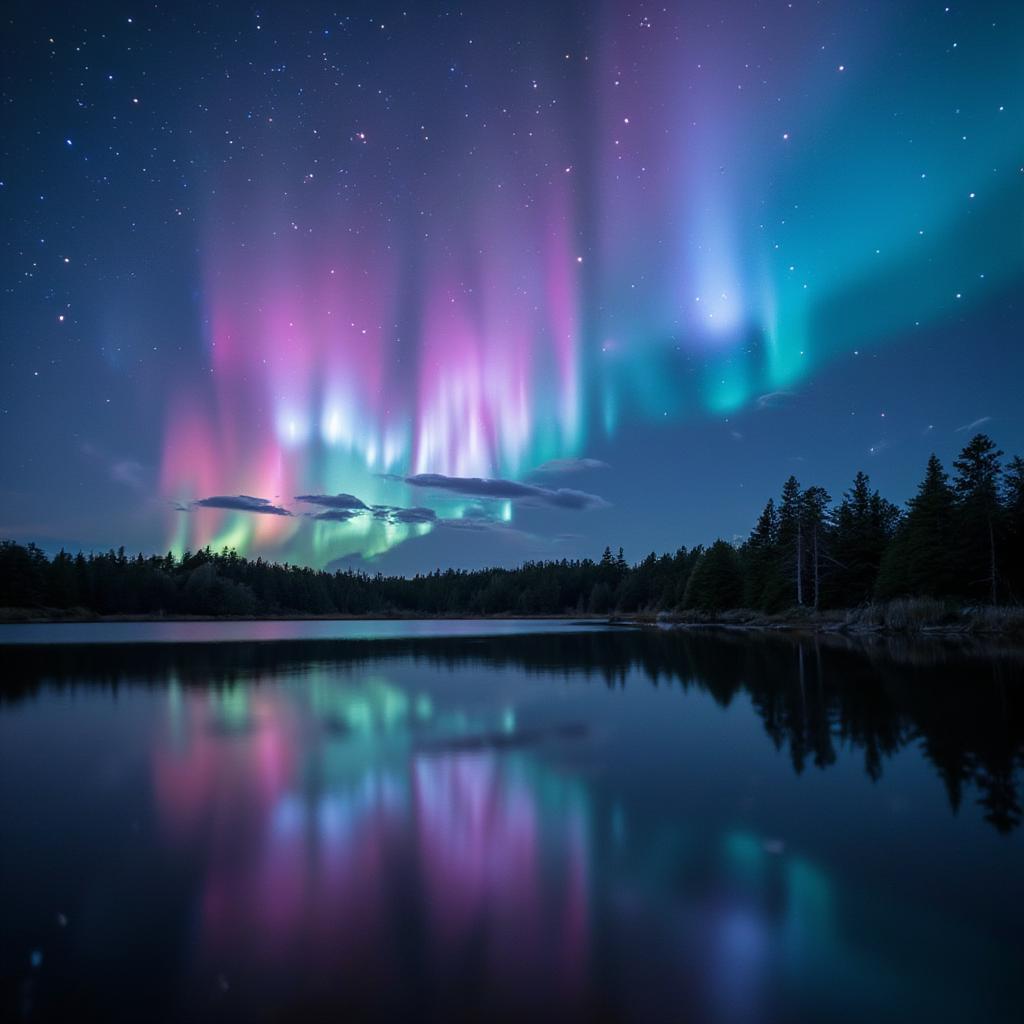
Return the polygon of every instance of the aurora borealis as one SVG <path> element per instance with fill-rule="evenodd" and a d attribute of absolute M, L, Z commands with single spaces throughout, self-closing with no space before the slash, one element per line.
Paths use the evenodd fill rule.
<path fill-rule="evenodd" d="M 624 544 L 630 556 L 747 531 L 763 497 L 793 470 L 839 492 L 859 467 L 899 497 L 908 496 L 930 449 L 948 457 L 968 424 L 988 421 L 1008 449 L 1024 444 L 1020 288 L 1024 278 L 1024 8 L 1014 3 L 689 2 L 685 3 L 225 5 L 14 7 L 4 41 L 2 415 L 0 533 L 51 544 L 192 548 L 209 543 L 311 564 L 413 569 L 599 552 L 605 543 Z"/>

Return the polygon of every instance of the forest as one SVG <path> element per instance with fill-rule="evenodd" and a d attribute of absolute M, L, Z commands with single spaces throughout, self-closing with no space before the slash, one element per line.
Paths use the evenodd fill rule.
<path fill-rule="evenodd" d="M 0 541 L 0 609 L 51 615 L 198 615 L 202 616 L 341 615 L 526 615 L 686 612 L 714 615 L 741 608 L 764 613 L 849 609 L 900 598 L 929 598 L 953 606 L 1020 605 L 1024 598 L 1024 458 L 1006 460 L 991 438 L 979 433 L 962 449 L 949 474 L 935 455 L 930 456 L 916 493 L 902 509 L 878 493 L 861 471 L 837 502 L 819 485 L 804 486 L 792 475 L 784 482 L 778 500 L 769 498 L 749 536 L 740 544 L 724 540 L 659 555 L 653 552 L 634 565 L 607 546 L 599 559 L 527 562 L 515 569 L 438 570 L 409 578 L 349 570 L 331 572 L 243 557 L 231 549 L 130 556 L 123 550 L 86 554 L 61 551 L 50 557 L 37 545 Z"/>

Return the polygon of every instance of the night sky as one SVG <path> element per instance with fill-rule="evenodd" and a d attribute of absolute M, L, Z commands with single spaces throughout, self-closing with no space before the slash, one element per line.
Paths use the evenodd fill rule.
<path fill-rule="evenodd" d="M 1024 451 L 1024 3 L 1008 2 L 547 2 L 481 3 L 466 4 L 9 4 L 3 13 L 0 193 L 0 536 L 71 548 L 177 551 L 209 544 L 301 563 L 403 571 L 591 555 L 622 544 L 628 557 L 747 534 L 763 503 L 791 472 L 840 496 L 859 467 L 894 501 L 909 498 L 933 449 L 947 464 L 975 430 L 988 431 L 1008 453 Z"/>

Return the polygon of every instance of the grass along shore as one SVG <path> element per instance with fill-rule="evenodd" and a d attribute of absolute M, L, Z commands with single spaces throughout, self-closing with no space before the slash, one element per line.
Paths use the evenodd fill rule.
<path fill-rule="evenodd" d="M 717 613 L 696 611 L 666 612 L 622 616 L 621 621 L 684 627 L 714 626 L 744 629 L 783 630 L 855 634 L 942 635 L 987 635 L 1011 637 L 1024 640 L 1024 607 L 987 605 L 964 607 L 928 598 L 907 598 L 870 604 L 851 609 L 834 609 L 819 611 L 797 607 L 771 614 L 745 609 L 735 609 Z"/>

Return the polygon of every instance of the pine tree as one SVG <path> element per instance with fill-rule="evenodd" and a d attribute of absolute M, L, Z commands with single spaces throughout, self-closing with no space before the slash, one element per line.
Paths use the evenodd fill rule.
<path fill-rule="evenodd" d="M 743 582 L 739 558 L 734 546 L 719 539 L 702 554 L 690 576 L 684 598 L 684 607 L 713 613 L 739 607 L 743 596 Z"/>
<path fill-rule="evenodd" d="M 820 608 L 821 582 L 825 561 L 828 557 L 827 553 L 829 528 L 828 519 L 828 507 L 832 497 L 820 486 L 811 486 L 805 490 L 801 496 L 801 535 L 805 540 L 807 547 L 813 607 L 816 611 Z"/>
<path fill-rule="evenodd" d="M 75 562 L 71 555 L 62 548 L 50 563 L 47 591 L 47 601 L 55 607 L 65 609 L 75 606 L 78 602 L 78 596 L 76 583 Z"/>
<path fill-rule="evenodd" d="M 744 569 L 744 603 L 747 607 L 774 610 L 774 605 L 777 600 L 781 582 L 778 569 L 778 547 L 779 519 L 773 499 L 769 499 L 743 548 L 742 557 Z"/>
<path fill-rule="evenodd" d="M 873 592 L 884 552 L 892 539 L 900 517 L 899 509 L 880 495 L 878 491 L 871 492 L 869 477 L 858 471 L 850 490 L 846 492 L 834 515 L 834 532 L 833 545 L 834 573 L 828 587 L 828 601 L 832 606 L 851 607 L 869 600 Z"/>
<path fill-rule="evenodd" d="M 784 579 L 792 580 L 795 585 L 796 605 L 803 605 L 804 546 L 802 504 L 802 494 L 800 486 L 795 476 L 791 475 L 784 484 L 779 510 L 778 547 L 780 558 L 780 568 Z M 791 588 L 790 595 L 795 591 Z"/>
<path fill-rule="evenodd" d="M 624 556 L 624 549 L 620 545 L 615 562 L 617 572 L 621 575 L 625 575 L 629 568 Z"/>
<path fill-rule="evenodd" d="M 993 605 L 998 602 L 998 568 L 997 545 L 1002 539 L 1002 518 L 1000 504 L 1001 457 L 1003 452 L 997 449 L 993 441 L 984 434 L 977 434 L 969 441 L 953 464 L 956 471 L 954 490 L 957 500 L 957 543 L 955 552 L 958 574 L 963 583 L 964 597 L 984 593 Z"/>
<path fill-rule="evenodd" d="M 956 590 L 953 549 L 955 498 L 940 460 L 932 453 L 927 464 L 925 478 L 919 486 L 917 495 L 908 502 L 908 513 L 896 538 L 886 551 L 879 574 L 877 595 L 883 599 L 906 595 L 940 597 L 950 596 Z"/>

